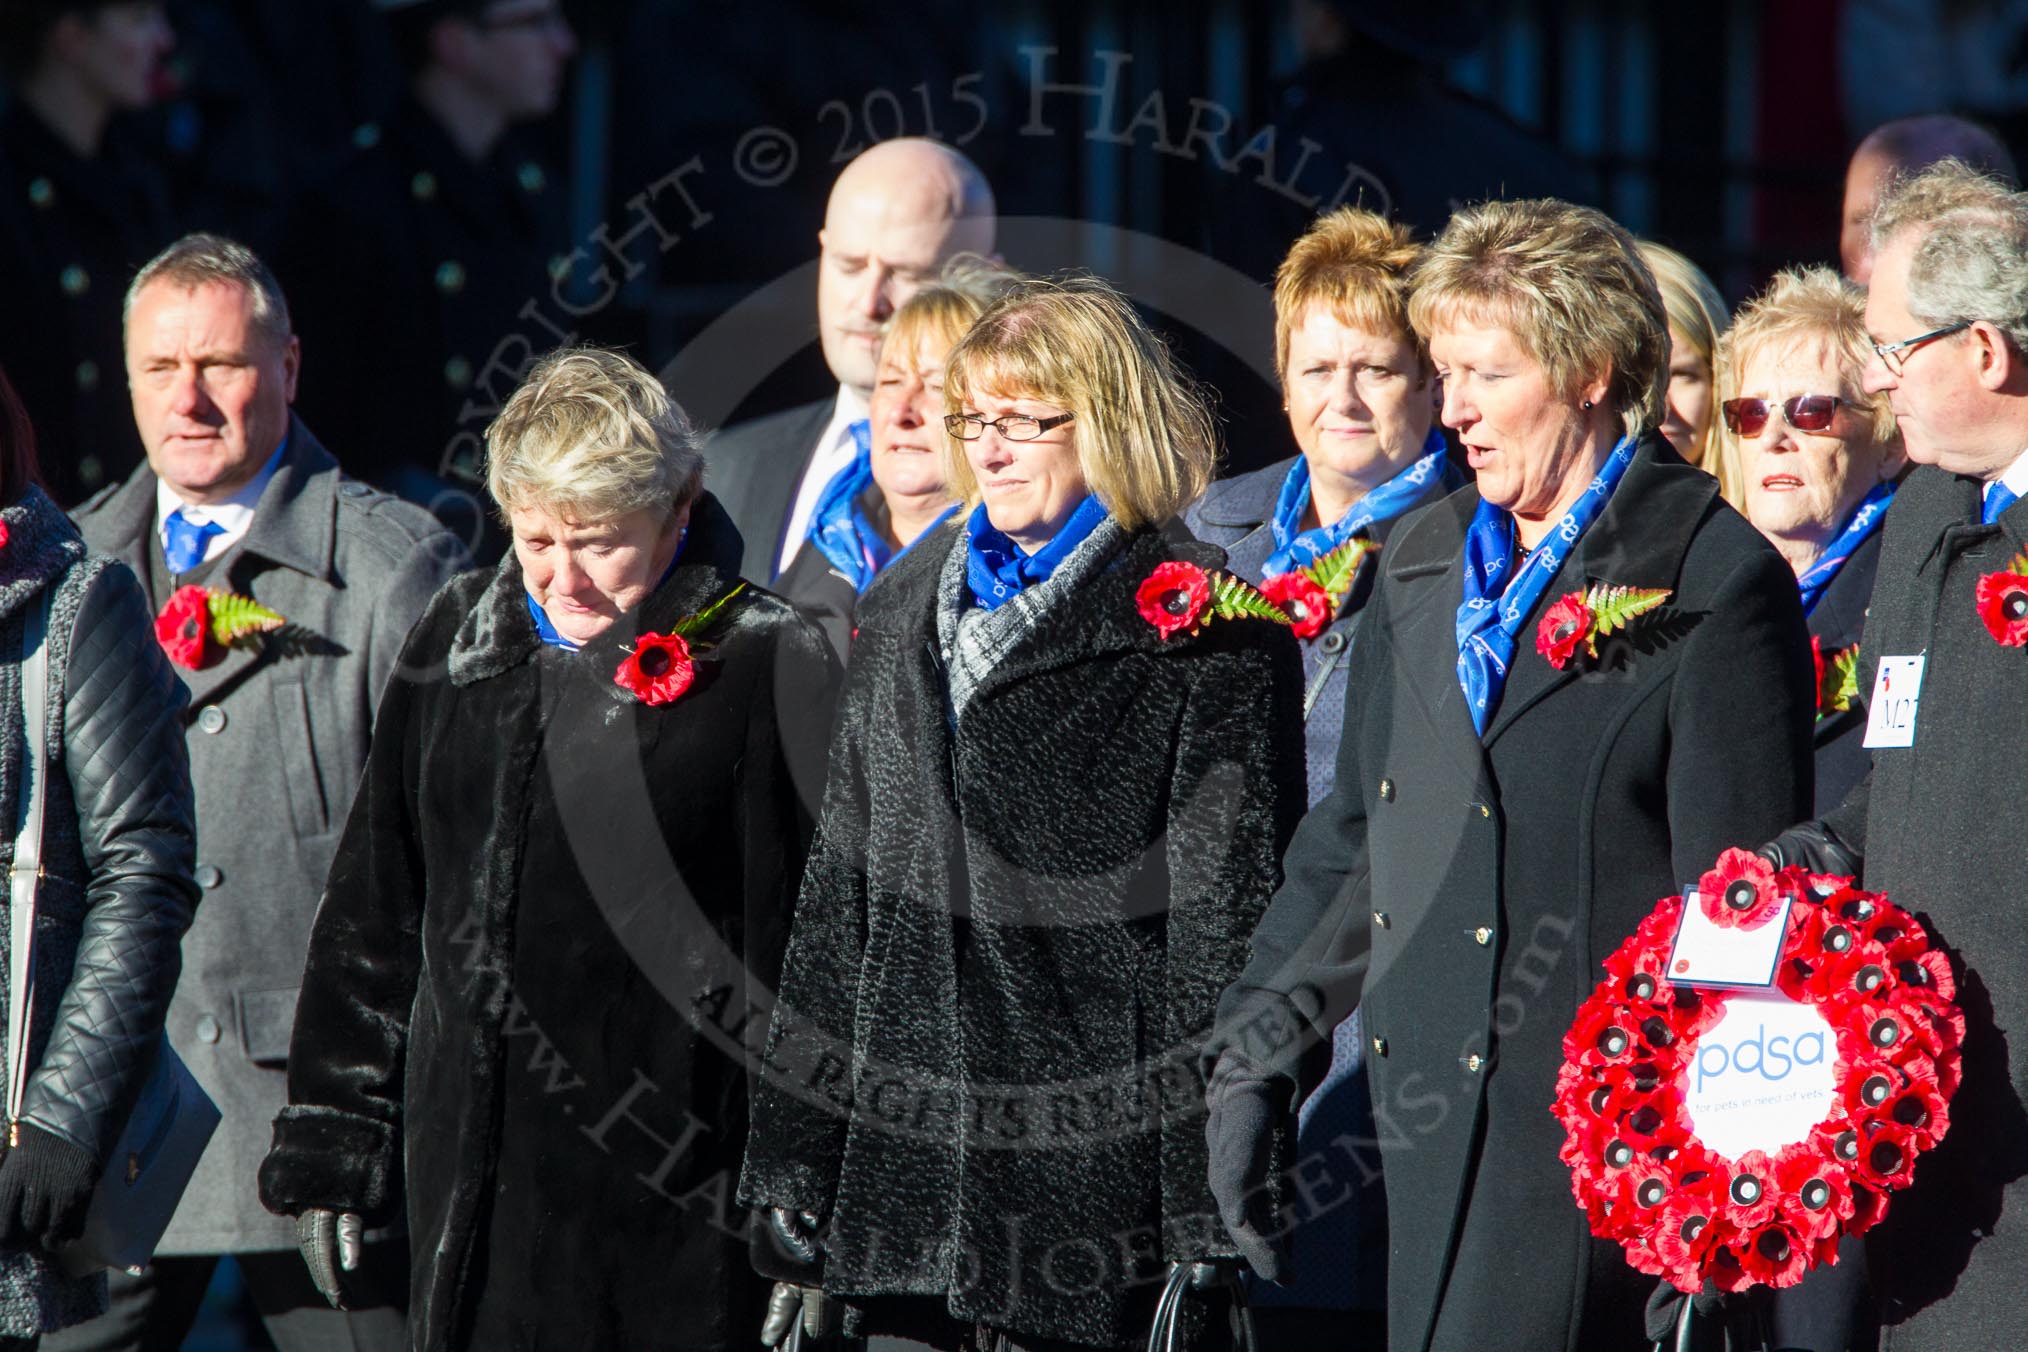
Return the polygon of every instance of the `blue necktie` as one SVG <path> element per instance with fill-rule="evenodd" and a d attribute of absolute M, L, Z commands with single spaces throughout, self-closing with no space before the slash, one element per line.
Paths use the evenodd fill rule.
<path fill-rule="evenodd" d="M 2002 513 L 2021 496 L 2003 483 L 1996 482 L 1986 491 L 1982 513 L 1983 523 L 1990 524 L 1996 522 Z"/>
<path fill-rule="evenodd" d="M 215 522 L 194 523 L 186 518 L 180 508 L 166 517 L 164 551 L 166 563 L 171 575 L 181 575 L 203 563 L 210 541 L 225 533 L 225 528 Z"/>

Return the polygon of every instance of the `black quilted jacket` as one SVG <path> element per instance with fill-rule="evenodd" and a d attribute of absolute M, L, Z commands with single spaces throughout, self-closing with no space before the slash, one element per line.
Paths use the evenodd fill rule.
<path fill-rule="evenodd" d="M 29 1041 L 32 1063 L 22 1116 L 103 1161 L 117 1137 L 160 1033 L 180 969 L 179 942 L 194 912 L 192 801 L 181 721 L 185 693 L 153 637 L 152 616 L 138 582 L 122 564 L 88 556 L 74 527 L 39 489 L 0 513 L 8 534 L 0 549 L 0 823 L 0 858 L 10 862 L 24 749 L 19 658 L 26 610 L 44 590 L 54 588 L 49 623 L 50 681 L 45 738 L 50 760 L 37 936 L 36 998 Z M 99 1284 L 64 1280 L 35 1253 L 0 1253 L 0 1334 L 14 1336 L 58 1327 L 91 1314 Z M 0 974 L 5 974 L 6 926 L 0 923 Z"/>

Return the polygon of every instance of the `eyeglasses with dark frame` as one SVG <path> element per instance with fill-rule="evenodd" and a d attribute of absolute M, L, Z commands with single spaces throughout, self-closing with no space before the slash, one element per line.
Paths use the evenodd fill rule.
<path fill-rule="evenodd" d="M 1807 394 L 1794 396 L 1774 406 L 1760 398 L 1738 398 L 1722 402 L 1721 410 L 1727 429 L 1735 435 L 1751 439 L 1761 434 L 1777 406 L 1788 426 L 1798 431 L 1816 433 L 1827 431 L 1833 422 L 1837 408 L 1849 402 L 1837 396 Z"/>
<path fill-rule="evenodd" d="M 1971 327 L 1975 321 L 1965 320 L 1941 327 L 1910 338 L 1887 344 L 1872 344 L 1873 350 L 1890 370 L 1899 376 L 1903 371 L 1906 359 L 1906 354 L 1932 341 L 1955 334 Z"/>
<path fill-rule="evenodd" d="M 988 428 L 996 428 L 1005 439 L 1018 442 L 1034 440 L 1044 432 L 1071 421 L 1075 415 L 1071 411 L 1040 419 L 1024 415 L 1012 414 L 989 420 L 975 415 L 950 414 L 944 417 L 946 432 L 958 440 L 971 441 L 980 439 Z"/>

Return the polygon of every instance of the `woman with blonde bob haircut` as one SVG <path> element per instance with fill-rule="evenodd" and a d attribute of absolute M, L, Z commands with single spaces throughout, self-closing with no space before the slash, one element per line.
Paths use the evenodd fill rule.
<path fill-rule="evenodd" d="M 1291 1110 L 1304 1039 L 1263 1040 L 1249 1030 L 1286 1026 L 1324 1040 L 1362 998 L 1370 1091 L 1377 1106 L 1441 1094 L 1450 1109 L 1380 1143 L 1392 1251 L 1386 1325 L 1396 1351 L 1645 1346 L 1643 1309 L 1656 1281 L 1633 1271 L 1618 1246 L 1594 1240 L 1571 1195 L 1555 1101 L 1564 1036 L 1603 959 L 1665 898 L 1693 885 L 1725 848 L 1762 841 L 1808 802 L 1813 679 L 1804 620 L 1783 560 L 1655 431 L 1664 414 L 1669 345 L 1663 303 L 1627 232 L 1595 210 L 1542 200 L 1484 203 L 1456 213 L 1417 271 L 1409 312 L 1444 383 L 1442 418 L 1464 446 L 1479 479 L 1396 529 L 1350 663 L 1352 689 L 1333 792 L 1306 817 L 1244 974 L 1223 999 L 1210 1106 L 1224 1132 L 1212 1155 L 1247 1160 Z M 1585 602 L 1602 584 L 1665 592 L 1664 605 L 1601 637 Z M 1245 1243 L 1270 1233 L 1257 1170 L 1218 1189 L 1224 1215 Z"/>
<path fill-rule="evenodd" d="M 1224 561 L 1220 551 L 1163 528 L 1205 484 L 1214 450 L 1208 414 L 1158 338 L 1116 290 L 1084 278 L 1020 284 L 992 305 L 951 353 L 946 379 L 952 486 L 974 505 L 898 559 L 864 595 L 816 848 L 796 910 L 740 1192 L 776 1236 L 760 1253 L 780 1285 L 763 1341 L 784 1341 L 794 1319 L 842 1302 L 862 1332 L 934 1348 L 1123 1349 L 1145 1345 L 1165 1264 L 1233 1251 L 1211 1216 L 1201 1127 L 1180 1087 L 1219 990 L 1237 973 L 1303 802 L 1298 651 L 1283 624 L 1191 614 L 1190 590 Z M 808 1090 L 824 1065 L 860 1066 L 889 1088 L 848 1098 Z M 1065 1281 L 1039 1278 L 1045 1254 L 1060 1255 Z"/>
<path fill-rule="evenodd" d="M 1743 472 L 1742 510 L 1791 565 L 1814 642 L 1826 658 L 1858 643 L 1872 595 L 1882 544 L 1881 526 L 1906 463 L 1900 432 L 1886 392 L 1867 392 L 1863 374 L 1874 353 L 1865 323 L 1865 294 L 1826 266 L 1784 270 L 1740 310 L 1719 351 L 1726 451 Z M 1820 814 L 1839 804 L 1871 765 L 1862 744 L 1863 702 L 1842 712 L 1828 706 L 1816 729 L 1816 800 Z"/>
<path fill-rule="evenodd" d="M 686 1003 L 701 990 L 741 1012 L 771 985 L 809 838 L 837 666 L 813 625 L 737 576 L 742 542 L 703 482 L 695 429 L 649 373 L 620 352 L 578 347 L 542 357 L 488 429 L 489 484 L 514 545 L 499 565 L 449 582 L 411 632 L 379 708 L 365 771 L 314 927 L 289 1062 L 290 1097 L 261 1177 L 269 1205 L 341 1213 L 338 1229 L 405 1218 L 415 1253 L 409 1324 L 416 1349 L 529 1346 L 744 1348 L 766 1296 L 739 1238 L 675 1197 L 739 1162 L 746 1108 L 746 1059 Z M 631 1127 L 587 1141 L 585 1129 L 646 1086 Z M 672 1178 L 667 1145 L 697 1120 L 711 1123 Z M 540 1046 L 551 1072 L 527 1073 L 528 1047 Z"/>

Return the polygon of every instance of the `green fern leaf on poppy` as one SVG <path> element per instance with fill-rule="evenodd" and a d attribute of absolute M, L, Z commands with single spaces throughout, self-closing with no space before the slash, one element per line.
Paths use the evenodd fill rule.
<path fill-rule="evenodd" d="M 1352 537 L 1330 552 L 1318 558 L 1301 571 L 1336 601 L 1342 599 L 1350 590 L 1365 559 L 1380 548 L 1372 541 L 1362 537 Z"/>
<path fill-rule="evenodd" d="M 746 588 L 747 584 L 743 580 L 722 596 L 699 612 L 676 621 L 671 627 L 670 633 L 678 636 L 687 637 L 701 631 L 709 625 L 726 605 Z"/>
<path fill-rule="evenodd" d="M 250 640 L 282 628 L 286 622 L 283 616 L 249 597 L 227 592 L 209 591 L 206 598 L 214 637 L 221 643 L 230 646 L 243 646 Z"/>
<path fill-rule="evenodd" d="M 1293 623 L 1291 617 L 1269 600 L 1256 588 L 1229 573 L 1211 574 L 1212 612 L 1221 619 L 1254 618 L 1288 626 Z"/>
<path fill-rule="evenodd" d="M 1672 589 L 1650 589 L 1594 583 L 1586 593 L 1585 604 L 1593 613 L 1595 621 L 1592 633 L 1594 637 L 1606 635 L 1629 626 L 1633 620 L 1658 608 L 1673 594 Z"/>

